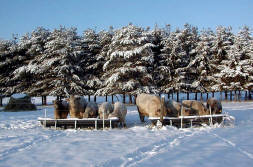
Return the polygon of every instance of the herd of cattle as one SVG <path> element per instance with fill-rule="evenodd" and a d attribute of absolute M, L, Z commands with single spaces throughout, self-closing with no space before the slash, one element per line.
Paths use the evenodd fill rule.
<path fill-rule="evenodd" d="M 221 103 L 217 100 L 213 98 L 207 100 L 206 105 L 199 101 L 193 100 L 185 100 L 180 103 L 172 100 L 168 100 L 163 102 L 159 96 L 152 95 L 148 94 L 139 94 L 136 99 L 136 103 L 140 118 L 141 122 L 145 122 L 144 121 L 145 116 L 152 117 L 158 117 L 165 116 L 169 117 L 190 116 L 196 116 L 214 114 L 222 114 L 222 107 Z M 83 97 L 79 96 L 71 96 L 66 100 L 54 100 L 55 114 L 55 119 L 66 119 L 69 114 L 71 118 L 80 118 L 78 119 L 87 118 L 93 118 L 106 119 L 110 118 L 115 117 L 119 118 L 119 121 L 122 126 L 126 126 L 125 119 L 127 112 L 127 108 L 123 103 L 119 102 L 112 104 L 109 102 L 105 102 L 100 105 L 94 102 L 87 102 Z"/>

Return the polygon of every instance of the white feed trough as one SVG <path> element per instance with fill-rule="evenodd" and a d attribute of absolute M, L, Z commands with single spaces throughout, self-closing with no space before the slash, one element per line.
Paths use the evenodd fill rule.
<path fill-rule="evenodd" d="M 45 117 L 39 117 L 38 120 L 44 127 L 52 127 L 56 129 L 58 127 L 66 129 L 67 128 L 75 128 L 73 129 L 82 128 L 92 128 L 96 129 L 101 128 L 105 129 L 105 127 L 109 127 L 110 129 L 116 127 L 118 127 L 117 126 L 119 122 L 119 118 L 115 117 L 110 118 L 108 119 L 90 118 L 83 118 L 81 119 L 75 118 L 59 119 L 47 118 L 46 111 L 45 109 Z"/>
<path fill-rule="evenodd" d="M 224 123 L 225 120 L 230 120 L 234 121 L 235 118 L 226 113 L 224 114 L 207 115 L 195 116 L 188 116 L 170 117 L 163 117 L 163 123 L 164 125 L 168 125 L 175 126 L 180 128 L 184 128 L 196 126 L 196 125 L 199 126 L 203 124 L 207 124 L 212 125 L 217 123 L 219 124 Z M 160 120 L 160 117 L 149 117 L 149 120 L 153 122 Z"/>

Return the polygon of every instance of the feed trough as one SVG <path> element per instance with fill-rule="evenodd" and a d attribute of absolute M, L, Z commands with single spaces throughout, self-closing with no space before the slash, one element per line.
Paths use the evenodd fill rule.
<path fill-rule="evenodd" d="M 188 116 L 170 117 L 163 117 L 163 124 L 166 125 L 175 126 L 179 128 L 186 128 L 196 126 L 200 126 L 203 124 L 207 124 L 212 125 L 217 123 L 220 124 L 224 122 L 226 120 L 234 120 L 234 117 L 231 116 L 226 113 L 224 114 L 205 115 L 197 116 Z M 152 122 L 156 122 L 161 119 L 159 118 L 161 117 L 149 117 L 149 120 Z"/>
<path fill-rule="evenodd" d="M 110 118 L 106 119 L 92 118 L 83 118 L 81 119 L 75 118 L 59 119 L 47 118 L 46 113 L 46 109 L 45 112 L 45 117 L 39 117 L 38 120 L 44 127 L 53 128 L 57 129 L 58 128 L 62 128 L 66 129 L 71 128 L 77 129 L 78 128 L 92 128 L 97 129 L 104 128 L 102 129 L 108 128 L 113 129 L 111 128 L 117 127 L 117 126 L 119 122 L 119 118 L 115 117 Z"/>

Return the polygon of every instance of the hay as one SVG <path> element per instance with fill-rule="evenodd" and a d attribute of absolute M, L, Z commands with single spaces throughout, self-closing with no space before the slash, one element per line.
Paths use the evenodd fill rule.
<path fill-rule="evenodd" d="M 36 110 L 36 106 L 35 105 L 31 103 L 31 99 L 30 96 L 23 94 L 23 95 L 18 97 L 17 94 L 10 96 L 10 98 L 9 103 L 5 106 L 4 110 L 9 111 L 23 111 Z"/>

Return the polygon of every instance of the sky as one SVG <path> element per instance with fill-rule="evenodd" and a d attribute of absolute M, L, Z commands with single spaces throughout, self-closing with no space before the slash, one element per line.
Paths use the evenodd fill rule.
<path fill-rule="evenodd" d="M 127 25 L 131 22 L 135 25 L 143 27 L 154 27 L 155 24 L 162 28 L 167 24 L 171 25 L 172 29 L 181 28 L 186 23 L 196 26 L 200 29 L 207 28 L 215 29 L 218 25 L 227 26 L 232 26 L 234 33 L 238 32 L 239 28 L 246 25 L 253 29 L 253 0 L 0 0 L 0 39 L 11 39 L 13 34 L 17 34 L 19 38 L 26 33 L 31 32 L 39 26 L 52 30 L 61 26 L 70 27 L 76 27 L 80 35 L 86 28 L 92 28 L 98 31 L 105 29 L 106 31 L 111 25 L 115 28 L 119 28 Z"/>

